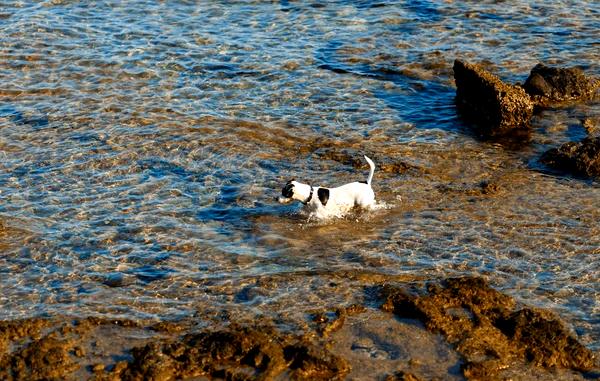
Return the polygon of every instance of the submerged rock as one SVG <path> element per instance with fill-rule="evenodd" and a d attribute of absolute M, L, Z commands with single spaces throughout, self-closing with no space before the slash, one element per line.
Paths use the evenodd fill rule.
<path fill-rule="evenodd" d="M 320 160 L 329 160 L 341 163 L 359 169 L 369 170 L 369 168 L 362 158 L 359 150 L 347 149 L 340 149 L 340 147 L 322 147 L 314 151 L 316 155 Z M 404 174 L 408 172 L 421 173 L 426 171 L 426 169 L 409 163 L 405 161 L 396 159 L 394 156 L 379 157 L 375 155 L 374 160 L 377 166 L 377 170 L 385 173 L 398 174 Z"/>
<path fill-rule="evenodd" d="M 393 375 L 386 377 L 385 381 L 421 381 L 421 378 L 418 377 L 410 373 L 402 371 L 398 371 Z"/>
<path fill-rule="evenodd" d="M 468 184 L 457 185 L 451 184 L 441 184 L 436 186 L 436 189 L 445 194 L 463 194 L 469 196 L 476 196 L 480 197 L 485 196 L 491 196 L 496 194 L 503 188 L 497 181 L 489 180 L 484 180 L 478 183 L 470 185 Z"/>
<path fill-rule="evenodd" d="M 541 161 L 545 164 L 557 169 L 569 172 L 578 175 L 588 177 L 600 177 L 600 136 L 596 137 L 588 137 L 580 142 L 569 142 L 564 144 L 560 147 L 551 149 L 542 155 Z"/>
<path fill-rule="evenodd" d="M 586 77 L 582 70 L 578 68 L 558 68 L 548 67 L 541 63 L 533 68 L 523 87 L 536 103 L 541 106 L 549 106 L 558 103 L 571 101 L 582 100 L 593 98 L 600 85 L 600 81 L 595 79 Z"/>
<path fill-rule="evenodd" d="M 586 118 L 582 120 L 582 125 L 588 135 L 589 136 L 593 136 L 600 135 L 600 117 L 595 117 L 597 118 L 589 117 L 591 118 Z"/>
<path fill-rule="evenodd" d="M 496 379 L 516 361 L 549 368 L 558 367 L 587 371 L 594 368 L 595 360 L 592 352 L 580 343 L 576 339 L 558 318 L 547 312 L 529 308 L 515 309 L 515 300 L 489 287 L 483 279 L 466 277 L 462 278 L 449 279 L 443 284 L 430 284 L 426 292 L 418 290 L 387 286 L 383 289 L 385 300 L 382 308 L 404 318 L 415 318 L 421 321 L 428 330 L 442 334 L 464 356 L 463 373 L 468 379 Z"/>
<path fill-rule="evenodd" d="M 515 130 L 528 130 L 529 122 L 533 112 L 533 102 L 523 88 L 504 83 L 496 76 L 488 72 L 479 66 L 467 63 L 460 60 L 454 60 L 454 76 L 457 89 L 456 96 L 456 102 L 459 112 L 468 120 L 473 123 L 486 135 L 502 135 Z"/>

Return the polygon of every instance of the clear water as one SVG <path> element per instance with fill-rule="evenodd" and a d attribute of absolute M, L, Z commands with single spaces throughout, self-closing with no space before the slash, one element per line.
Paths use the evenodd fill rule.
<path fill-rule="evenodd" d="M 116 316 L 130 318 L 169 319 L 214 313 L 270 316 L 300 325 L 307 310 L 353 302 L 362 297 L 364 287 L 385 280 L 426 279 L 464 274 L 483 274 L 496 287 L 529 304 L 552 309 L 568 321 L 588 346 L 599 350 L 600 317 L 600 183 L 551 173 L 537 161 L 541 153 L 550 147 L 585 136 L 584 118 L 600 125 L 600 103 L 591 103 L 537 114 L 529 142 L 481 142 L 455 115 L 452 64 L 456 57 L 483 63 L 508 82 L 523 81 L 536 63 L 582 67 L 589 75 L 600 75 L 600 2 L 428 2 L 347 1 L 327 2 L 134 2 L 8 1 L 0 11 L 0 319 L 56 314 Z M 282 206 L 273 200 L 290 177 L 317 185 L 333 186 L 366 178 L 368 167 L 358 165 L 364 152 L 378 164 L 373 187 L 384 209 L 324 223 L 307 222 L 298 205 Z M 492 195 L 476 191 L 483 180 L 499 186 Z M 400 162 L 410 169 L 393 171 Z"/>

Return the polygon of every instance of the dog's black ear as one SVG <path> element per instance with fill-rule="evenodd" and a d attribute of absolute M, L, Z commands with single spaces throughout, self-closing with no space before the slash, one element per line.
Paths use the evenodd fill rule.
<path fill-rule="evenodd" d="M 282 190 L 282 195 L 285 197 L 290 198 L 292 197 L 294 192 L 293 191 L 294 186 L 291 182 L 291 181 L 287 183 Z"/>
<path fill-rule="evenodd" d="M 329 198 L 330 192 L 330 190 L 326 188 L 320 188 L 317 190 L 317 194 L 320 201 L 324 207 L 327 203 Z"/>

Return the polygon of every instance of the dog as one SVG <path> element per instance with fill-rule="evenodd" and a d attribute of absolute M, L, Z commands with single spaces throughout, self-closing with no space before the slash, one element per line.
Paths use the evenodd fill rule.
<path fill-rule="evenodd" d="M 341 217 L 353 208 L 358 207 L 365 209 L 372 209 L 375 205 L 375 195 L 371 185 L 375 169 L 375 164 L 370 158 L 364 155 L 364 157 L 370 167 L 370 172 L 366 181 L 354 182 L 350 183 L 334 188 L 316 187 L 298 182 L 293 179 L 287 182 L 282 190 L 281 195 L 278 199 L 279 203 L 286 204 L 295 201 L 301 202 L 309 212 L 309 217 L 315 217 L 321 219 L 332 217 Z"/>

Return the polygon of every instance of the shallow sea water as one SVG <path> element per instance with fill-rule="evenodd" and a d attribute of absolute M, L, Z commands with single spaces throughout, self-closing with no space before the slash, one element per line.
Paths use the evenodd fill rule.
<path fill-rule="evenodd" d="M 365 285 L 384 280 L 418 280 L 466 274 L 484 275 L 497 288 L 528 304 L 552 309 L 565 319 L 588 347 L 599 350 L 600 334 L 600 183 L 551 172 L 537 161 L 544 150 L 585 136 L 584 120 L 600 125 L 600 103 L 590 103 L 544 111 L 535 116 L 530 138 L 517 142 L 480 140 L 455 114 L 452 64 L 456 57 L 482 63 L 507 82 L 523 81 L 537 62 L 560 66 L 579 66 L 591 75 L 600 75 L 600 4 L 596 2 L 487 2 L 479 3 L 411 1 L 305 2 L 134 2 L 8 1 L 0 11 L 0 319 L 62 314 L 152 319 L 172 319 L 213 313 L 272 316 L 287 324 L 301 324 L 307 310 L 357 302 Z M 274 199 L 290 177 L 316 185 L 334 186 L 366 178 L 368 167 L 361 161 L 364 152 L 376 161 L 374 188 L 383 209 L 326 222 L 308 222 L 299 205 L 280 206 Z M 485 193 L 482 182 L 494 185 Z"/>

